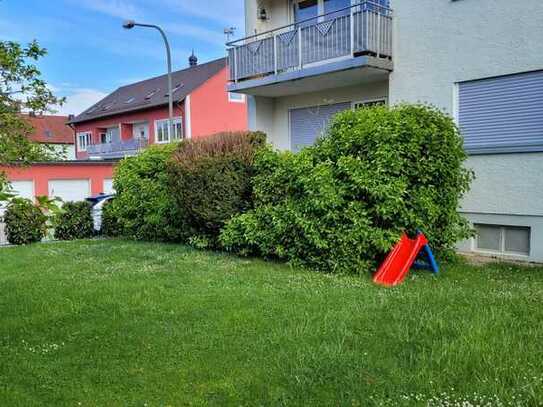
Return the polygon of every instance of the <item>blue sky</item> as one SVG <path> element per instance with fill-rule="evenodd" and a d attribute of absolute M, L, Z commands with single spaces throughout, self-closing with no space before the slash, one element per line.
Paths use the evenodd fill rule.
<path fill-rule="evenodd" d="M 125 18 L 133 18 L 139 21 L 161 25 L 167 33 L 171 44 L 174 69 L 181 69 L 187 66 L 192 48 L 202 63 L 225 55 L 223 29 L 228 26 L 236 26 L 239 34 L 243 32 L 243 0 L 9 0 L 0 0 L 0 39 L 27 42 L 36 38 L 48 51 L 48 55 L 38 64 L 45 78 L 57 95 L 67 96 L 67 104 L 60 109 L 60 113 L 72 113 L 77 114 L 119 86 L 165 73 L 165 52 L 159 33 L 154 30 L 140 28 L 128 31 L 121 28 Z"/>

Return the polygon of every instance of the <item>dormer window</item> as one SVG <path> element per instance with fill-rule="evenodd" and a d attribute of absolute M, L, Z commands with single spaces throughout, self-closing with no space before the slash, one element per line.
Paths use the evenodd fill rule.
<path fill-rule="evenodd" d="M 105 111 L 110 110 L 113 106 L 116 103 L 114 102 L 109 102 L 111 103 L 107 103 L 103 105 L 102 106 L 102 110 Z"/>
<path fill-rule="evenodd" d="M 95 112 L 98 108 L 98 106 L 93 106 L 95 107 L 92 107 L 85 113 L 89 115 Z"/>
<path fill-rule="evenodd" d="M 158 89 L 156 89 L 148 93 L 145 98 L 147 100 L 151 99 L 160 89 L 156 88 Z"/>
<path fill-rule="evenodd" d="M 185 85 L 182 83 L 178 84 L 176 84 L 174 88 L 172 90 L 172 94 L 174 93 L 183 87 Z M 166 93 L 165 97 L 168 97 L 169 95 L 169 93 Z"/>

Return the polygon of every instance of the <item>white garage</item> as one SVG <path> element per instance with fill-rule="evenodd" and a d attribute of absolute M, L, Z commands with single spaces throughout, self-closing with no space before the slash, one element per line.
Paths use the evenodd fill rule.
<path fill-rule="evenodd" d="M 69 180 L 50 180 L 48 183 L 49 197 L 60 197 L 64 202 L 77 201 L 83 201 L 91 195 L 91 187 L 89 179 L 71 179 Z"/>
<path fill-rule="evenodd" d="M 113 180 L 110 178 L 105 178 L 103 182 L 103 193 L 108 195 L 116 193 L 115 192 L 113 185 Z"/>
<path fill-rule="evenodd" d="M 31 180 L 19 180 L 17 181 L 11 181 L 10 183 L 14 193 L 19 197 L 29 199 L 34 201 L 34 182 Z"/>

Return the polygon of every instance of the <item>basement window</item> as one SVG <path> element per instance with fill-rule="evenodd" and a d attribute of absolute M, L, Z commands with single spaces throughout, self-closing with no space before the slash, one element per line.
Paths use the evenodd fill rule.
<path fill-rule="evenodd" d="M 499 225 L 475 224 L 477 236 L 475 240 L 475 247 L 477 251 L 491 252 L 499 254 L 520 255 L 528 256 L 530 253 L 530 240 L 531 230 L 529 227 L 507 226 Z"/>

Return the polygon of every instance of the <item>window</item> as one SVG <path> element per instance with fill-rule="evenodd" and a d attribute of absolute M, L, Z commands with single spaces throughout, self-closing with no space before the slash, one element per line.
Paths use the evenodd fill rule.
<path fill-rule="evenodd" d="M 135 97 L 130 97 L 123 103 L 128 104 L 129 104 L 135 101 Z"/>
<path fill-rule="evenodd" d="M 504 254 L 529 255 L 530 251 L 530 236 L 531 230 L 529 227 L 507 226 L 480 224 L 475 224 L 475 228 L 477 233 L 476 242 L 476 249 L 481 251 L 494 252 Z"/>
<path fill-rule="evenodd" d="M 88 146 L 92 144 L 92 133 L 90 132 L 79 132 L 81 133 L 77 133 L 77 142 L 78 150 L 81 151 L 86 151 Z"/>
<path fill-rule="evenodd" d="M 176 84 L 172 90 L 172 94 L 173 94 L 183 87 L 184 87 L 184 84 L 180 83 L 182 84 Z M 169 97 L 169 93 L 168 91 L 165 95 L 165 97 Z"/>
<path fill-rule="evenodd" d="M 183 133 L 182 120 L 180 117 L 173 119 L 174 134 L 170 138 L 169 133 L 170 133 L 168 124 L 169 120 L 168 119 L 160 120 L 155 121 L 155 135 L 156 143 L 166 143 L 182 139 L 183 137 Z"/>
<path fill-rule="evenodd" d="M 324 14 L 327 14 L 337 10 L 341 10 L 336 13 L 333 13 L 326 16 L 326 19 L 333 19 L 342 16 L 351 14 L 349 8 L 351 5 L 351 0 L 324 0 Z"/>
<path fill-rule="evenodd" d="M 319 0 L 305 0 L 299 1 L 294 3 L 294 22 L 298 22 L 313 18 L 316 18 L 319 14 Z M 307 24 L 311 24 L 316 21 L 308 21 Z"/>
<path fill-rule="evenodd" d="M 45 130 L 45 137 L 48 138 L 52 138 L 53 136 L 53 134 L 51 130 Z"/>
<path fill-rule="evenodd" d="M 151 99 L 160 89 L 156 89 L 152 91 L 147 94 L 145 98 L 147 100 Z"/>
<path fill-rule="evenodd" d="M 531 72 L 459 83 L 457 97 L 457 115 L 458 123 L 464 137 L 464 145 L 468 153 L 530 152 L 543 150 L 543 71 Z"/>
<path fill-rule="evenodd" d="M 243 103 L 245 100 L 244 95 L 242 94 L 232 92 L 228 92 L 228 100 L 231 102 Z"/>
<path fill-rule="evenodd" d="M 104 144 L 112 142 L 110 136 L 109 138 L 107 133 L 102 132 L 101 134 L 100 132 L 100 140 L 101 144 Z"/>
<path fill-rule="evenodd" d="M 371 100 L 355 102 L 353 104 L 353 108 L 356 109 L 365 107 L 369 107 L 386 105 L 386 100 L 387 99 L 384 98 L 380 99 Z"/>
<path fill-rule="evenodd" d="M 351 108 L 351 102 L 345 102 L 336 104 L 316 106 L 303 108 L 297 108 L 289 110 L 290 138 L 291 150 L 297 152 L 306 146 L 313 145 L 317 138 L 321 136 L 325 131 L 332 117 L 336 114 L 340 112 Z"/>

